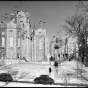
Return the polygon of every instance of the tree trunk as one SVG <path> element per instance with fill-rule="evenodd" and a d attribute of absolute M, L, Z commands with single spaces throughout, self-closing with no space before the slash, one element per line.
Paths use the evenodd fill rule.
<path fill-rule="evenodd" d="M 83 37 L 83 41 L 82 48 L 83 46 L 82 58 L 82 63 L 84 63 L 85 51 L 85 37 Z"/>
<path fill-rule="evenodd" d="M 86 41 L 85 46 L 85 48 L 86 52 L 85 50 L 86 55 L 85 60 L 86 58 L 86 66 L 88 61 L 87 58 L 87 33 L 86 35 L 86 39 L 85 43 Z"/>

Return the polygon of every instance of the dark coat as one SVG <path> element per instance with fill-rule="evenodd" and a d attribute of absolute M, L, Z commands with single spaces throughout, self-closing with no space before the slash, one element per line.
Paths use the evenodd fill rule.
<path fill-rule="evenodd" d="M 58 67 L 58 63 L 59 62 L 55 61 L 54 66 L 57 67 Z"/>
<path fill-rule="evenodd" d="M 49 68 L 49 73 L 51 73 L 51 68 Z"/>
<path fill-rule="evenodd" d="M 53 61 L 54 57 L 52 55 L 50 58 L 50 61 Z"/>

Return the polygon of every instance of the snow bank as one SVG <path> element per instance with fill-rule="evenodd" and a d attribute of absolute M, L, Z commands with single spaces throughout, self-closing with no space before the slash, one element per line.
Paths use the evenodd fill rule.
<path fill-rule="evenodd" d="M 70 66 L 76 69 L 77 67 L 77 63 L 78 65 L 78 67 L 81 68 L 82 63 L 78 61 L 74 60 L 70 61 L 66 61 L 62 62 L 62 65 L 69 65 L 70 68 Z M 83 64 L 83 66 L 84 66 L 84 65 Z"/>
<path fill-rule="evenodd" d="M 63 85 L 50 85 L 46 84 L 48 85 L 38 84 L 34 84 L 22 83 L 10 83 L 4 87 L 66 87 Z"/>
<path fill-rule="evenodd" d="M 73 83 L 77 83 L 82 84 L 80 83 L 87 84 L 86 80 L 81 80 L 76 78 L 72 78 L 77 76 L 77 65 L 78 63 L 78 67 L 80 70 L 82 65 L 81 62 L 77 62 L 74 60 L 71 61 L 69 62 L 70 61 L 66 61 L 61 64 L 58 69 L 58 71 L 59 81 L 57 78 L 57 82 L 61 82 L 66 83 L 66 82 Z M 82 69 L 87 71 L 84 73 L 82 73 L 86 76 L 84 77 L 88 77 L 88 66 L 87 68 L 83 65 Z"/>
<path fill-rule="evenodd" d="M 0 70 L 0 74 L 3 73 L 8 73 L 8 71 L 2 70 Z"/>
<path fill-rule="evenodd" d="M 84 80 L 82 80 L 75 78 L 71 78 L 73 79 L 69 79 L 68 82 L 71 83 L 82 84 L 88 84 L 88 82 Z"/>
<path fill-rule="evenodd" d="M 61 78 L 59 78 L 55 80 L 55 83 L 64 83 L 63 79 Z"/>
<path fill-rule="evenodd" d="M 49 78 L 50 76 L 53 80 L 54 78 L 54 72 L 51 72 L 51 74 L 49 74 Z"/>
<path fill-rule="evenodd" d="M 4 82 L 0 82 L 0 87 L 2 87 L 7 83 Z"/>
<path fill-rule="evenodd" d="M 7 69 L 12 76 L 14 80 L 27 80 L 31 78 L 31 79 L 35 79 L 33 78 L 37 77 L 41 75 L 45 75 L 43 74 L 48 75 L 49 73 L 49 66 L 51 65 L 45 65 L 47 64 L 43 65 L 38 64 L 40 65 L 36 64 L 31 64 L 28 63 L 24 64 L 17 64 L 9 65 L 10 68 L 11 66 L 11 69 Z M 8 66 L 6 66 L 1 69 L 6 69 Z M 15 75 L 13 74 L 16 73 Z"/>
<path fill-rule="evenodd" d="M 82 65 L 81 62 L 78 62 L 74 60 L 71 61 L 69 62 L 70 61 L 66 61 L 62 62 L 62 63 L 59 69 L 58 68 L 59 71 L 58 72 L 59 74 L 63 72 L 66 73 L 75 73 L 77 68 L 77 65 L 80 70 Z M 83 67 L 84 69 L 84 66 Z"/>

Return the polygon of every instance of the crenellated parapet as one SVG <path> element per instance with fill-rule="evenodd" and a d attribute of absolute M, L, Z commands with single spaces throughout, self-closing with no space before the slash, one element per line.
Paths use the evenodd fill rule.
<path fill-rule="evenodd" d="M 46 30 L 44 29 L 39 28 L 38 30 L 35 30 L 35 36 L 44 36 L 45 38 L 46 34 Z"/>
<path fill-rule="evenodd" d="M 22 24 L 30 23 L 29 22 L 29 21 L 30 17 L 29 19 L 30 15 L 29 12 L 24 12 L 20 11 L 17 15 L 17 23 Z"/>

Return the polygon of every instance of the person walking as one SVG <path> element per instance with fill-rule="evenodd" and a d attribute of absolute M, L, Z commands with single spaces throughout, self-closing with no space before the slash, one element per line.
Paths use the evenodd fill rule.
<path fill-rule="evenodd" d="M 51 67 L 49 67 L 49 74 L 50 76 L 52 69 L 51 71 Z"/>
<path fill-rule="evenodd" d="M 63 53 L 63 57 L 64 59 L 64 55 Z"/>
<path fill-rule="evenodd" d="M 50 59 L 50 61 L 53 61 L 53 56 L 51 56 Z"/>
<path fill-rule="evenodd" d="M 50 58 L 50 64 L 51 66 L 51 62 L 52 62 L 54 57 L 52 55 Z"/>
<path fill-rule="evenodd" d="M 58 54 L 58 57 L 60 57 L 60 54 Z"/>
<path fill-rule="evenodd" d="M 58 54 L 58 59 L 59 65 L 61 63 L 60 58 L 60 54 Z"/>
<path fill-rule="evenodd" d="M 58 61 L 55 61 L 54 65 L 56 70 L 57 75 L 58 73 Z"/>

